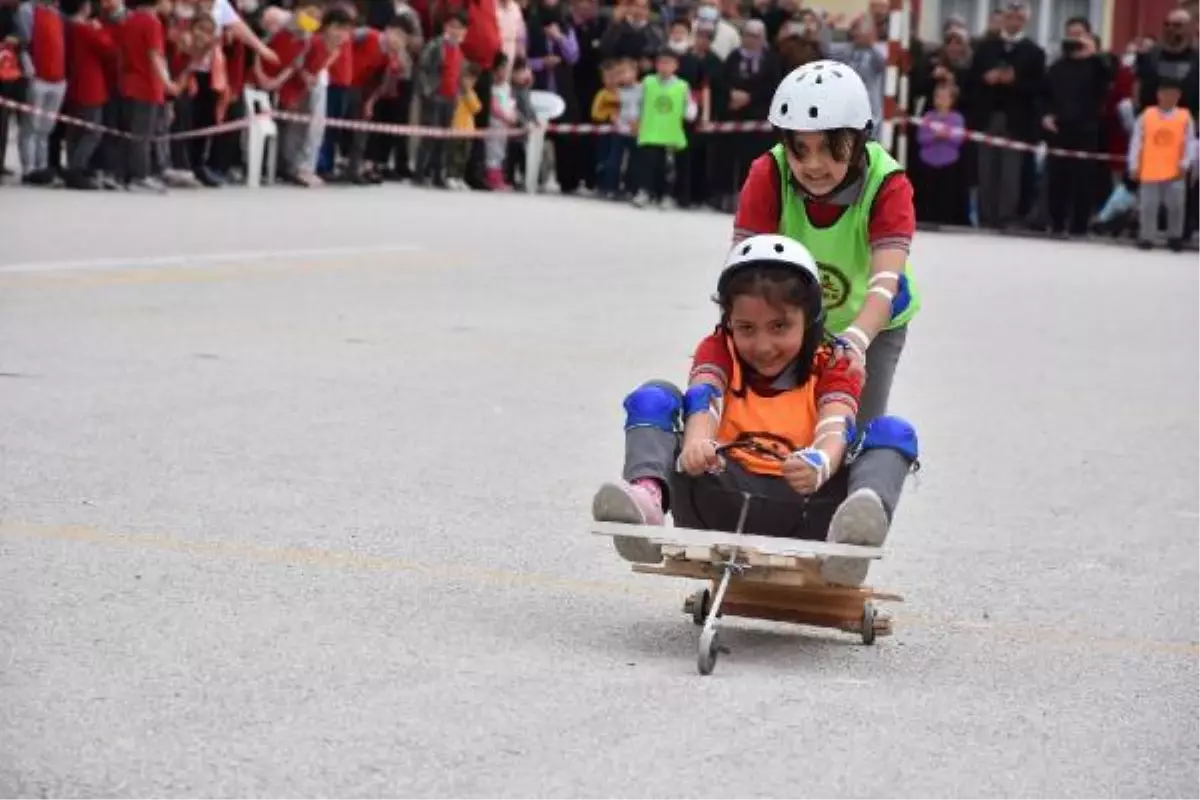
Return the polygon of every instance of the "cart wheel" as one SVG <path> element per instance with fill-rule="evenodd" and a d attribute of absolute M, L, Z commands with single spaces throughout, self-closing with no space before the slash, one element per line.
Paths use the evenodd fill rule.
<path fill-rule="evenodd" d="M 699 640 L 697 665 L 700 675 L 708 675 L 712 673 L 719 655 L 720 649 L 717 630 L 715 626 L 711 626 L 704 629 Z"/>
<path fill-rule="evenodd" d="M 692 596 L 690 606 L 691 613 L 694 624 L 701 627 L 705 622 L 708 613 L 710 602 L 710 591 L 706 588 L 696 591 Z"/>
<path fill-rule="evenodd" d="M 861 626 L 861 637 L 864 645 L 871 645 L 875 642 L 876 634 L 875 628 L 876 612 L 875 606 L 869 601 L 864 604 Z"/>

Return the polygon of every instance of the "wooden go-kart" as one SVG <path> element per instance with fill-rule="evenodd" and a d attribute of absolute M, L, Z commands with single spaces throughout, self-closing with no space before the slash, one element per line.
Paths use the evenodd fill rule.
<path fill-rule="evenodd" d="M 700 675 L 711 675 L 719 655 L 730 651 L 719 643 L 718 618 L 730 616 L 803 624 L 859 634 L 865 646 L 892 632 L 891 616 L 877 612 L 876 602 L 903 601 L 899 595 L 875 590 L 869 586 L 849 587 L 828 584 L 820 576 L 820 559 L 831 556 L 876 560 L 882 557 L 882 548 L 742 533 L 753 494 L 742 491 L 743 500 L 736 532 L 604 522 L 593 522 L 592 533 L 599 536 L 640 538 L 661 547 L 663 559 L 659 564 L 632 564 L 635 573 L 708 580 L 712 586 L 697 590 L 686 599 L 682 608 L 702 630 L 698 644 L 697 665 Z M 749 445 L 741 440 L 718 447 L 718 454 Z"/>

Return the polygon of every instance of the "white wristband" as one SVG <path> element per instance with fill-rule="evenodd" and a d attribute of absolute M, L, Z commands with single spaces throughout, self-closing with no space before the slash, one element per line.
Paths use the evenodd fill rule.
<path fill-rule="evenodd" d="M 824 484 L 829 477 L 830 469 L 830 464 L 828 455 L 823 451 L 812 447 L 794 451 L 789 457 L 802 460 L 816 469 L 818 478 L 818 487 Z"/>
<path fill-rule="evenodd" d="M 856 326 L 851 325 L 842 334 L 843 337 L 852 337 L 858 341 L 855 343 L 851 342 L 852 346 L 857 343 L 857 349 L 861 355 L 864 355 L 871 342 L 867 334 Z"/>

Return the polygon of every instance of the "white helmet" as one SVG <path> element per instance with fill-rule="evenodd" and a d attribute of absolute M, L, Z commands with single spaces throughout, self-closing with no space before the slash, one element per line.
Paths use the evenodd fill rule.
<path fill-rule="evenodd" d="M 722 292 L 729 281 L 737 271 L 744 267 L 763 264 L 776 264 L 790 266 L 803 274 L 811 284 L 819 289 L 821 282 L 817 263 L 808 249 L 797 241 L 782 235 L 770 234 L 762 234 L 750 237 L 734 245 L 728 255 L 718 280 L 718 294 Z M 819 290 L 815 295 L 820 298 Z"/>
<path fill-rule="evenodd" d="M 773 126 L 790 131 L 813 132 L 841 129 L 866 130 L 874 123 L 869 95 L 863 81 L 853 69 L 841 62 L 830 60 L 820 60 L 800 66 L 787 75 L 779 84 L 773 97 L 768 119 Z"/>

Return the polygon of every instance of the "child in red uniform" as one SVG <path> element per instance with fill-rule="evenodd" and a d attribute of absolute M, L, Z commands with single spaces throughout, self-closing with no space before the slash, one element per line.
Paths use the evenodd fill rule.
<path fill-rule="evenodd" d="M 408 16 L 394 15 L 382 32 L 367 28 L 358 28 L 353 35 L 353 67 L 350 88 L 347 99 L 346 114 L 348 119 L 372 120 L 376 103 L 389 88 L 389 80 L 394 80 L 396 65 L 407 47 L 408 37 L 416 33 Z M 363 131 L 354 131 L 351 135 L 346 179 L 364 184 L 375 181 L 363 173 L 363 161 L 369 136 Z"/>
<path fill-rule="evenodd" d="M 781 81 L 773 98 L 769 119 L 781 142 L 754 161 L 741 191 L 734 226 L 734 242 L 753 234 L 778 233 L 796 238 L 812 252 L 820 264 L 831 333 L 839 337 L 857 367 L 867 374 L 858 422 L 861 427 L 886 411 L 893 376 L 906 339 L 908 320 L 919 311 L 920 301 L 906 262 L 915 228 L 914 192 L 906 173 L 872 137 L 874 120 L 866 87 L 857 73 L 838 62 L 825 60 L 801 65 Z"/>
<path fill-rule="evenodd" d="M 91 18 L 91 4 L 86 0 L 81 1 L 69 21 L 66 30 L 67 54 L 67 88 L 65 104 L 71 116 L 99 125 L 103 123 L 104 109 L 109 99 L 107 80 L 109 63 L 116 60 L 116 45 L 107 31 L 97 20 Z M 89 164 L 102 139 L 102 132 L 76 126 L 70 128 L 67 135 L 68 165 L 65 182 L 69 188 L 90 190 L 100 188 L 98 181 L 89 172 Z"/>
<path fill-rule="evenodd" d="M 743 531 L 765 535 L 879 546 L 885 539 L 907 475 L 918 456 L 915 430 L 897 417 L 878 417 L 858 441 L 853 424 L 862 383 L 847 357 L 824 347 L 824 311 L 818 265 L 803 246 L 784 236 L 760 234 L 733 246 L 716 285 L 721 324 L 697 348 L 686 394 L 664 381 L 647 382 L 625 397 L 626 420 L 624 481 L 604 484 L 593 498 L 593 517 L 598 521 L 662 526 L 667 509 L 681 527 L 735 531 L 745 491 L 753 494 Z M 833 584 L 860 585 L 867 573 L 863 560 L 827 559 L 822 566 L 822 577 Z M 631 562 L 658 563 L 662 549 L 644 539 L 615 537 L 616 550 Z M 839 469 L 852 452 L 856 471 Z M 719 456 L 718 446 L 736 444 Z"/>
<path fill-rule="evenodd" d="M 19 149 L 24 183 L 46 185 L 54 181 L 54 173 L 49 164 L 49 140 L 55 125 L 54 115 L 60 111 L 66 91 L 66 67 L 64 23 L 54 0 L 27 0 L 18 7 L 16 19 L 22 70 L 27 82 L 25 102 L 40 110 L 42 114 L 22 114 L 19 121 Z"/>
<path fill-rule="evenodd" d="M 133 136 L 128 143 L 126 172 L 129 188 L 161 192 L 166 189 L 159 180 L 151 176 L 151 137 L 157 132 L 160 117 L 165 114 L 166 97 L 177 93 L 179 88 L 170 78 L 165 55 L 165 33 L 159 14 L 162 6 L 169 5 L 169 0 L 129 0 L 130 11 L 123 21 L 119 45 L 121 66 L 120 79 L 121 94 L 125 102 L 125 119 L 124 130 Z"/>

